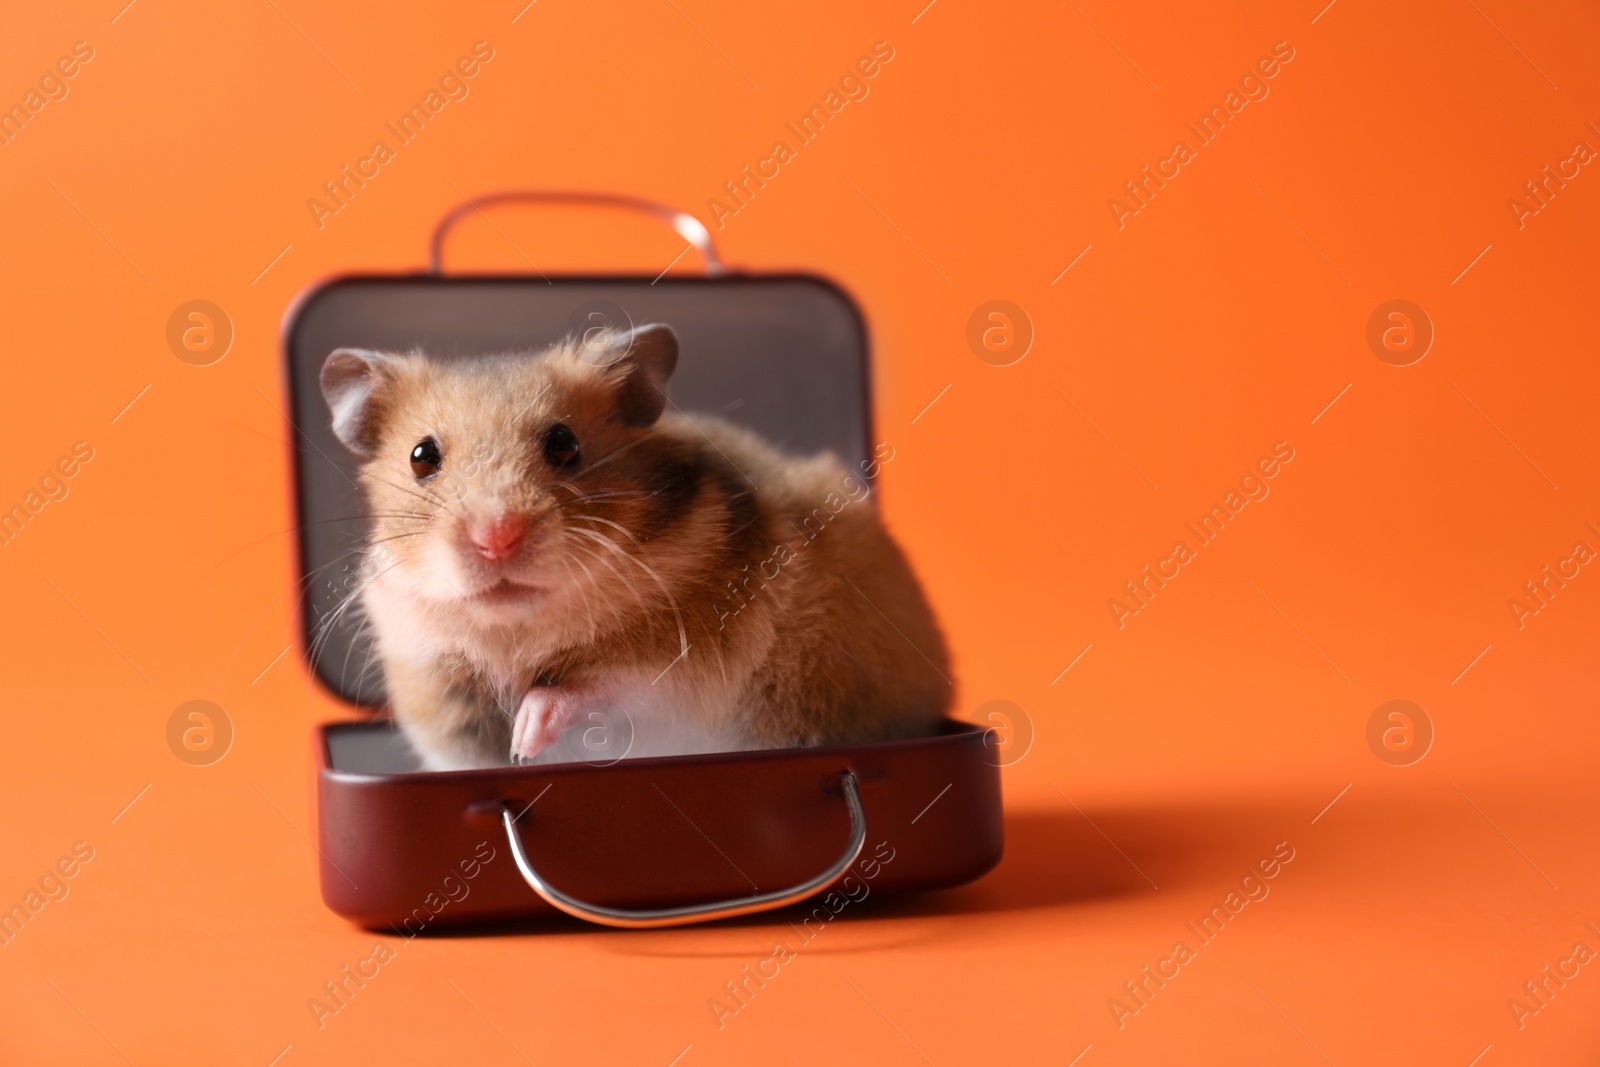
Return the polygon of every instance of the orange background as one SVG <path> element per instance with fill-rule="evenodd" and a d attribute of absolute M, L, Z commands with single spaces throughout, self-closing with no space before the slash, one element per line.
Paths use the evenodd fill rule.
<path fill-rule="evenodd" d="M 0 1059 L 18 1063 L 521 1062 L 778 1063 L 1580 1063 L 1600 1052 L 1600 972 L 1588 965 L 1520 1028 L 1506 1002 L 1600 925 L 1593 775 L 1600 576 L 1587 567 L 1520 631 L 1506 601 L 1581 539 L 1600 549 L 1593 316 L 1600 176 L 1588 165 L 1520 230 L 1506 202 L 1581 139 L 1599 149 L 1595 14 L 1574 3 L 1135 5 L 817 4 L 782 11 L 705 0 L 341 7 L 277 0 L 219 5 L 113 0 L 8 11 L 0 33 L 0 102 L 18 99 L 79 39 L 96 55 L 0 155 L 7 508 L 80 439 L 96 456 L 0 555 L 6 726 L 0 750 L 0 904 L 15 901 L 81 839 L 96 855 L 0 955 Z M 896 51 L 870 87 L 716 235 L 730 261 L 751 271 L 802 269 L 832 276 L 859 298 L 874 338 L 878 436 L 896 446 L 882 505 L 929 587 L 955 647 L 961 713 L 1000 698 L 1026 709 L 1035 742 L 1006 773 L 1007 859 L 976 885 L 849 913 L 719 1031 L 705 1002 L 788 931 L 781 919 L 632 934 L 573 925 L 413 942 L 320 1031 L 305 1002 L 379 940 L 326 912 L 317 895 L 307 733 L 342 711 L 313 686 L 291 642 L 293 580 L 277 333 L 291 298 L 331 273 L 416 270 L 431 222 L 466 196 L 509 186 L 602 189 L 652 196 L 712 219 L 706 202 L 882 39 Z M 451 263 L 486 270 L 662 269 L 681 243 L 650 225 L 598 215 L 508 211 L 464 228 Z M 1280 439 L 1297 451 L 1270 489 L 1120 631 L 1105 604 Z M 496 51 L 470 88 L 319 231 L 304 204 L 481 39 Z M 1107 1004 L 1281 840 L 1296 856 L 1227 930 L 1119 1030 Z M 1296 58 L 1120 231 L 1106 203 L 1283 39 Z M 237 730 L 230 753 L 211 767 L 185 766 L 166 747 L 167 717 L 190 698 L 216 701 Z M 180 363 L 163 338 L 173 308 L 200 297 L 226 308 L 237 338 L 215 366 Z M 1387 366 L 1366 345 L 1368 315 L 1394 297 L 1426 308 L 1437 338 L 1421 363 Z M 1019 364 L 995 368 L 967 348 L 967 317 L 991 298 L 1024 307 L 1038 336 Z M 1421 763 L 1390 767 L 1367 748 L 1367 717 L 1391 698 L 1417 702 L 1437 732 Z"/>

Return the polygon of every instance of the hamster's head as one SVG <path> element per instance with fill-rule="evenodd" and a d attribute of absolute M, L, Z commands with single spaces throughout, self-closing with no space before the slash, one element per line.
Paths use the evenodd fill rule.
<path fill-rule="evenodd" d="M 665 510 L 685 507 L 695 464 L 689 449 L 657 426 L 667 400 L 663 388 L 677 361 L 677 338 L 666 325 L 650 325 L 562 342 L 543 352 L 443 360 L 343 348 L 328 355 L 320 379 L 336 437 L 362 460 L 361 477 L 372 522 L 368 581 L 466 624 L 527 619 L 574 598 L 623 598 L 645 575 L 630 561 L 660 529 Z"/>

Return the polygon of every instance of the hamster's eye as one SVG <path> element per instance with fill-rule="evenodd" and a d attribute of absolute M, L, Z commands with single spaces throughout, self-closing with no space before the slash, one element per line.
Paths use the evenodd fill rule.
<path fill-rule="evenodd" d="M 573 432 L 564 424 L 556 423 L 547 431 L 544 443 L 544 457 L 551 467 L 559 469 L 576 466 L 580 457 L 579 444 Z"/>
<path fill-rule="evenodd" d="M 442 464 L 442 457 L 438 444 L 431 436 L 417 443 L 410 454 L 410 467 L 417 480 L 424 480 L 430 478 L 438 473 Z"/>

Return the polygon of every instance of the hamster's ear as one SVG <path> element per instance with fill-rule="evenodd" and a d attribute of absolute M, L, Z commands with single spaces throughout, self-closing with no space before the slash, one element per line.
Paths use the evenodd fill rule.
<path fill-rule="evenodd" d="M 653 425 L 661 415 L 666 403 L 665 383 L 676 367 L 679 349 L 675 332 L 666 324 L 647 324 L 616 335 L 611 345 L 617 356 L 610 368 L 611 375 L 622 377 L 616 396 L 620 418 L 626 425 L 641 427 Z"/>
<path fill-rule="evenodd" d="M 360 457 L 371 457 L 377 450 L 381 387 L 389 380 L 392 359 L 384 354 L 369 350 L 342 348 L 331 353 L 323 365 L 320 376 L 321 389 L 331 413 L 333 432 L 344 445 Z"/>

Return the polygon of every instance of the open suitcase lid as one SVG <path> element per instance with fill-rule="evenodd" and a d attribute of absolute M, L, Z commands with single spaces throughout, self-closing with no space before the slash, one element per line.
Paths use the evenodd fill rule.
<path fill-rule="evenodd" d="M 299 534 L 302 644 L 315 674 L 336 696 L 369 708 L 383 704 L 383 688 L 368 639 L 350 612 L 324 623 L 348 595 L 358 570 L 365 506 L 355 481 L 356 461 L 335 438 L 318 382 L 327 354 L 340 347 L 423 352 L 438 359 L 538 349 L 593 325 L 669 324 L 680 339 L 680 360 L 668 388 L 673 402 L 688 413 L 712 413 L 757 431 L 783 448 L 803 455 L 829 449 L 858 471 L 870 452 L 870 406 L 867 343 L 862 317 L 850 297 L 830 282 L 804 275 L 610 276 L 443 276 L 436 273 L 405 276 L 354 276 L 323 283 L 302 296 L 288 315 L 284 341 L 288 392 L 295 433 L 293 454 Z M 669 212 L 678 228 L 717 265 L 707 235 L 692 218 Z M 663 210 L 608 198 L 532 195 L 528 199 L 586 200 Z M 435 234 L 435 269 L 440 242 L 454 215 Z"/>

